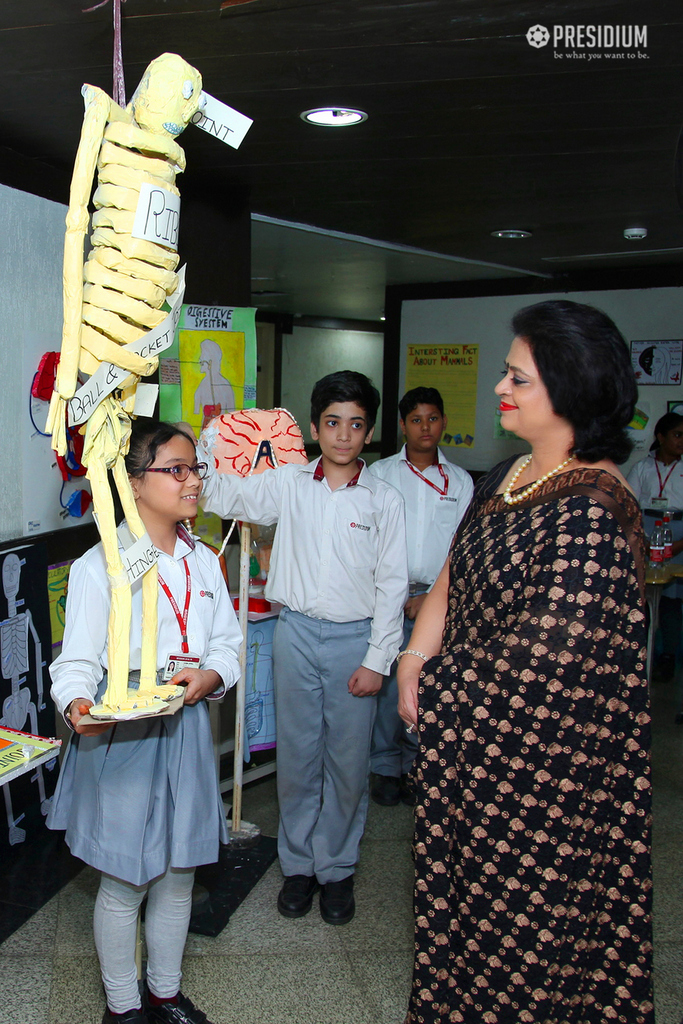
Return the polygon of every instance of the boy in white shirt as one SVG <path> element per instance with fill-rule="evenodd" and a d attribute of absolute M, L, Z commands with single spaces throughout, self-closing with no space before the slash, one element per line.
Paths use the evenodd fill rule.
<path fill-rule="evenodd" d="M 375 463 L 369 468 L 371 473 L 393 485 L 405 497 L 410 594 L 404 609 L 404 649 L 408 647 L 415 620 L 426 594 L 431 588 L 446 559 L 452 538 L 472 497 L 473 483 L 468 473 L 445 458 L 437 446 L 447 425 L 441 394 L 434 388 L 418 387 L 407 392 L 399 403 L 400 426 L 407 441 L 400 453 Z M 414 802 L 406 780 L 417 751 L 417 736 L 406 732 L 397 710 L 396 665 L 379 694 L 371 751 L 372 782 L 370 795 L 377 803 L 387 806 Z"/>
<path fill-rule="evenodd" d="M 394 489 L 369 473 L 359 454 L 371 440 L 380 397 L 368 377 L 352 371 L 341 371 L 317 381 L 311 397 L 311 435 L 321 445 L 322 457 L 305 466 L 288 464 L 250 478 L 210 473 L 201 499 L 208 511 L 263 524 L 278 522 L 265 596 L 284 605 L 276 628 L 273 651 L 277 729 L 277 777 L 280 818 L 278 849 L 284 880 L 277 907 L 285 917 L 299 917 L 309 912 L 315 891 L 321 886 L 320 911 L 327 924 L 346 924 L 354 916 L 353 877 L 367 812 L 369 756 L 377 693 L 396 656 L 402 636 L 402 611 L 407 595 L 407 563 L 403 499 Z"/>

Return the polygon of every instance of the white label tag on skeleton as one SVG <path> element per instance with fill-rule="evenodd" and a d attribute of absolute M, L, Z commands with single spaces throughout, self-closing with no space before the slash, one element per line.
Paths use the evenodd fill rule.
<path fill-rule="evenodd" d="M 147 572 L 158 560 L 158 552 L 147 533 L 124 549 L 122 560 L 130 582 L 133 583 Z M 128 538 L 128 531 L 123 532 L 120 527 L 117 533 L 120 541 L 125 544 Z"/>
<path fill-rule="evenodd" d="M 203 91 L 206 102 L 204 106 L 193 115 L 190 122 L 202 130 L 224 142 L 236 149 L 240 146 L 247 132 L 254 121 Z"/>
<path fill-rule="evenodd" d="M 152 417 L 155 408 L 159 390 L 159 385 L 139 383 L 136 388 L 133 415 L 136 417 Z"/>
<path fill-rule="evenodd" d="M 166 665 L 162 677 L 162 681 L 166 682 L 173 678 L 175 674 L 186 668 L 200 669 L 200 658 L 190 653 L 180 653 L 178 654 L 169 654 L 166 661 Z"/>
<path fill-rule="evenodd" d="M 179 221 L 180 211 L 180 197 L 161 187 L 144 182 L 140 185 L 140 192 L 131 234 L 133 237 L 149 241 L 173 250 L 177 251 Z"/>
<path fill-rule="evenodd" d="M 129 375 L 129 371 L 107 362 L 101 364 L 95 372 L 68 403 L 68 422 L 71 427 L 86 421 L 97 407 Z M 148 332 L 143 337 L 123 347 L 147 358 L 157 355 L 172 345 L 178 321 L 181 313 L 185 287 L 185 264 L 178 273 L 179 280 L 177 290 L 167 299 L 171 310 L 162 323 Z"/>

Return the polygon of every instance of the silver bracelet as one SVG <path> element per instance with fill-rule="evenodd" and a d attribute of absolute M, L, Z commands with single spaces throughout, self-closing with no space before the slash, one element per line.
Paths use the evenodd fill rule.
<path fill-rule="evenodd" d="M 420 658 L 425 662 L 429 660 L 428 656 L 421 652 L 413 649 L 406 649 L 399 652 L 396 658 L 397 663 L 405 655 L 412 655 L 416 656 Z"/>

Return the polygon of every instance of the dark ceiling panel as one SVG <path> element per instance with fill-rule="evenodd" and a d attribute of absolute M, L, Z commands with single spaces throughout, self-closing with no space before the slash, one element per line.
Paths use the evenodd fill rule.
<path fill-rule="evenodd" d="M 129 0 L 122 6 L 126 87 L 131 93 L 148 62 L 164 50 L 175 50 L 201 70 L 206 90 L 256 120 L 238 152 L 190 127 L 181 140 L 189 159 L 182 187 L 190 194 L 213 193 L 217 206 L 228 202 L 231 190 L 250 193 L 252 209 L 262 214 L 452 255 L 523 266 L 547 273 L 544 257 L 620 250 L 627 221 L 639 218 L 648 226 L 654 247 L 676 247 L 683 238 L 683 223 L 673 188 L 673 158 L 683 114 L 683 8 L 678 0 L 571 2 L 522 3 L 510 0 L 261 0 L 219 11 L 220 0 Z M 0 5 L 1 180 L 15 183 L 20 167 L 34 190 L 36 178 L 57 169 L 41 193 L 66 198 L 65 183 L 78 142 L 83 108 L 79 89 L 85 80 L 110 92 L 112 52 L 111 4 L 84 14 L 85 0 L 5 0 Z M 593 58 L 528 45 L 526 31 L 537 22 L 546 26 L 586 24 L 647 25 L 648 42 L 639 55 Z M 366 124 L 340 131 L 317 129 L 301 122 L 300 111 L 324 103 L 362 107 L 370 114 Z M 533 238 L 519 247 L 490 238 L 491 229 L 519 225 L 534 231 Z"/>

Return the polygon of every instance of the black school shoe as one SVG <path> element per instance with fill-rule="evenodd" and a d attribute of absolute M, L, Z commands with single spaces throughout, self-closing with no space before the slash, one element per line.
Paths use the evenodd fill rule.
<path fill-rule="evenodd" d="M 142 1008 L 133 1009 L 129 1010 L 122 1014 L 118 1015 L 112 1014 L 107 1006 L 102 1019 L 102 1024 L 131 1024 L 148 1024 L 148 1018 Z"/>
<path fill-rule="evenodd" d="M 321 918 L 327 923 L 333 925 L 345 925 L 351 921 L 355 913 L 355 903 L 353 889 L 355 876 L 351 875 L 339 881 L 327 883 L 321 886 L 320 905 Z"/>
<path fill-rule="evenodd" d="M 652 671 L 652 683 L 663 683 L 670 682 L 674 676 L 676 670 L 675 655 L 669 654 L 663 654 L 655 659 Z"/>
<path fill-rule="evenodd" d="M 382 806 L 394 806 L 399 804 L 401 797 L 401 787 L 399 778 L 373 773 L 371 782 L 370 793 L 372 800 L 376 803 Z"/>
<path fill-rule="evenodd" d="M 298 875 L 285 876 L 284 883 L 278 896 L 277 909 L 281 915 L 290 918 L 296 918 L 304 916 L 310 911 L 314 894 L 318 888 L 318 881 L 314 876 Z"/>
<path fill-rule="evenodd" d="M 205 1014 L 195 1006 L 190 999 L 178 992 L 177 1003 L 165 1002 L 157 1006 L 150 1005 L 145 985 L 146 1016 L 140 1019 L 149 1024 L 211 1024 Z M 123 1018 L 112 1018 L 112 1024 L 117 1020 L 121 1020 Z"/>

